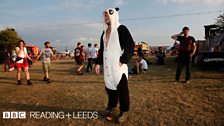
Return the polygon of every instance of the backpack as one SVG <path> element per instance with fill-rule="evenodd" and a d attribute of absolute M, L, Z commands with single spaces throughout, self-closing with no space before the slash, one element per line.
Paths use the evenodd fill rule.
<path fill-rule="evenodd" d="M 76 57 L 80 57 L 81 56 L 81 52 L 80 48 L 77 47 L 74 52 L 74 56 Z"/>

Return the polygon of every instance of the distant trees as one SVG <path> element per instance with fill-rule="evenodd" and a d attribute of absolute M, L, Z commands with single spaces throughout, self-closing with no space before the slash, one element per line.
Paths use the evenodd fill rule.
<path fill-rule="evenodd" d="M 6 28 L 5 30 L 1 30 L 0 33 L 0 62 L 2 58 L 3 49 L 6 49 L 10 52 L 16 47 L 18 42 L 21 38 L 15 30 L 16 29 L 10 28 Z"/>
<path fill-rule="evenodd" d="M 0 31 L 0 48 L 1 50 L 5 48 L 9 51 L 10 51 L 15 48 L 18 42 L 21 38 L 15 30 L 16 29 L 11 28 L 7 28 L 7 29 Z"/>
<path fill-rule="evenodd" d="M 218 25 L 221 31 L 224 31 L 224 13 L 220 15 L 219 15 L 216 20 L 216 25 Z"/>

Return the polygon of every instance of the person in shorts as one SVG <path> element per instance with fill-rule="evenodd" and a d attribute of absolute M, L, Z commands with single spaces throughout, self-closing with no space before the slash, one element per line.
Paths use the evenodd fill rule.
<path fill-rule="evenodd" d="M 45 48 L 42 49 L 40 53 L 36 59 L 40 59 L 39 58 L 41 55 L 42 63 L 43 70 L 44 76 L 43 81 L 46 81 L 47 83 L 51 83 L 49 75 L 49 73 L 51 69 L 51 57 L 54 57 L 52 49 L 50 48 L 51 46 L 50 47 L 50 42 L 45 42 L 44 44 Z"/>
<path fill-rule="evenodd" d="M 77 46 L 74 51 L 74 58 L 77 64 L 76 68 L 76 72 L 78 75 L 82 75 L 83 73 L 82 72 L 84 67 L 83 63 L 84 59 L 84 51 L 83 46 L 82 48 L 80 41 L 79 43 L 78 41 Z"/>

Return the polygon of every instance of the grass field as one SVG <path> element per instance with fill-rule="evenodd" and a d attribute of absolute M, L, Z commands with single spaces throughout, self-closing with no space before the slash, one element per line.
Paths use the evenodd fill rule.
<path fill-rule="evenodd" d="M 135 75 L 130 75 L 129 80 L 129 85 L 131 105 L 130 115 L 128 121 L 122 124 L 126 126 L 189 126 L 193 125 L 208 126 L 224 126 L 224 73 L 199 69 L 195 65 L 192 70 L 192 80 L 190 84 L 173 84 L 175 74 L 176 64 L 173 57 L 168 57 L 165 66 L 151 65 L 147 74 Z M 32 119 L 28 118 L 23 120 L 19 119 L 11 120 L 2 119 L 2 111 L 24 111 L 28 112 L 33 111 L 50 111 L 54 112 L 61 111 L 67 112 L 86 111 L 96 111 L 100 113 L 105 109 L 107 102 L 107 96 L 104 87 L 104 83 L 102 74 L 97 76 L 96 74 L 85 73 L 81 76 L 76 75 L 74 71 L 74 62 L 71 60 L 52 61 L 52 67 L 51 78 L 54 83 L 46 84 L 43 80 L 41 62 L 38 62 L 30 68 L 31 77 L 34 84 L 33 86 L 29 86 L 25 85 L 25 79 L 23 79 L 23 86 L 16 86 L 16 72 L 3 72 L 3 65 L 0 65 L 0 117 L 0 126 L 10 125 L 15 126 L 51 126 L 62 126 L 67 125 L 71 126 L 92 125 L 120 125 L 113 122 L 106 122 L 100 115 L 98 119 L 44 119 Z M 134 58 L 129 64 L 130 65 L 134 64 Z M 185 75 L 184 70 L 181 75 Z"/>

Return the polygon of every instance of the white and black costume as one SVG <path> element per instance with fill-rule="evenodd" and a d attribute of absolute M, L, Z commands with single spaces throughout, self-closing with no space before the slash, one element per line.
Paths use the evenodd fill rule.
<path fill-rule="evenodd" d="M 106 90 L 108 94 L 109 101 L 108 104 L 108 108 L 112 108 L 117 106 L 118 101 L 119 99 L 120 105 L 120 110 L 123 112 L 129 111 L 129 107 L 130 101 L 129 102 L 128 80 L 128 68 L 127 64 L 133 55 L 134 49 L 134 42 L 130 33 L 127 28 L 123 25 L 120 25 L 119 21 L 118 10 L 113 8 L 110 8 L 105 11 L 103 11 L 108 13 L 111 25 L 111 31 L 107 46 L 106 45 L 106 31 L 108 27 L 108 26 L 103 19 L 104 30 L 103 33 L 101 37 L 99 55 L 96 61 L 96 64 L 103 65 L 104 67 L 104 78 L 105 82 Z M 120 62 L 122 65 L 121 67 L 119 64 Z"/>

